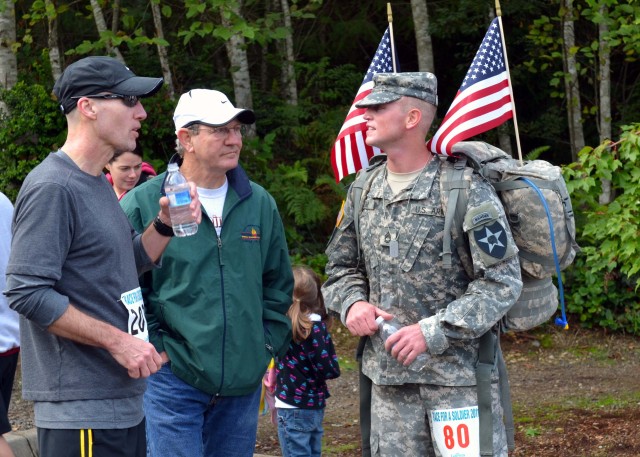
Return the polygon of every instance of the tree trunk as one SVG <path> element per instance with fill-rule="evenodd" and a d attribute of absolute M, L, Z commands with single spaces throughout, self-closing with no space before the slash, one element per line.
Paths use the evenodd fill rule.
<path fill-rule="evenodd" d="M 112 20 L 112 24 L 111 29 L 113 34 L 116 34 L 119 28 L 118 25 L 119 21 L 120 5 L 120 0 L 114 0 L 113 3 L 112 9 L 113 13 Z"/>
<path fill-rule="evenodd" d="M 17 57 L 13 51 L 13 47 L 16 41 L 16 31 L 15 8 L 13 0 L 8 0 L 4 2 L 4 7 L 0 8 L 0 88 L 5 89 L 11 89 L 16 83 L 18 78 L 17 65 Z M 0 102 L 0 112 L 9 114 L 4 102 Z"/>
<path fill-rule="evenodd" d="M 284 26 L 287 31 L 284 43 L 285 54 L 281 74 L 284 95 L 287 103 L 294 106 L 298 106 L 298 99 L 294 65 L 295 59 L 293 46 L 291 18 L 288 0 L 281 0 L 281 6 L 283 14 Z"/>
<path fill-rule="evenodd" d="M 599 91 L 599 121 L 600 143 L 611 139 L 612 135 L 611 126 L 611 98 L 610 93 L 611 89 L 610 72 L 610 46 L 608 40 L 609 29 L 607 21 L 603 19 L 599 23 L 598 27 L 599 37 L 599 62 L 598 69 Z M 615 197 L 610 180 L 603 179 L 601 184 L 602 186 L 602 192 L 599 198 L 599 203 L 604 204 L 611 203 Z M 600 9 L 601 17 L 606 18 L 610 15 L 606 5 L 601 5 Z"/>
<path fill-rule="evenodd" d="M 236 107 L 251 109 L 253 108 L 251 85 L 251 81 L 244 37 L 239 33 L 234 33 L 225 44 L 227 53 L 230 63 L 231 74 L 233 83 L 235 103 Z M 222 24 L 226 27 L 231 28 L 233 23 L 229 20 L 221 10 L 221 16 Z M 243 2 L 240 0 L 237 7 L 231 9 L 235 15 L 242 17 L 241 12 Z M 249 127 L 249 136 L 255 136 L 255 124 Z"/>
<path fill-rule="evenodd" d="M 53 80 L 55 81 L 62 75 L 63 67 L 58 40 L 57 14 L 55 11 L 52 0 L 45 0 L 46 9 L 54 11 L 53 16 L 48 15 L 47 19 L 48 29 L 48 38 L 49 60 L 51 67 Z"/>
<path fill-rule="evenodd" d="M 170 68 L 168 54 L 166 46 L 158 44 L 157 47 L 165 85 L 171 99 L 175 99 L 175 89 L 173 83 L 172 73 Z M 161 12 L 159 2 L 155 0 L 151 0 L 151 6 L 155 29 L 157 38 L 164 40 L 164 36 Z"/>
<path fill-rule="evenodd" d="M 501 149 L 513 157 L 513 150 L 510 137 L 509 128 L 507 123 L 504 123 L 497 127 L 499 146 L 500 150 Z"/>
<path fill-rule="evenodd" d="M 411 0 L 412 14 L 413 18 L 418 58 L 419 71 L 424 72 L 435 72 L 434 60 L 431 36 L 429 32 L 429 19 L 427 5 L 427 0 Z"/>
<path fill-rule="evenodd" d="M 98 32 L 102 36 L 107 30 L 106 22 L 100 5 L 98 0 L 90 0 L 91 5 L 94 18 Z M 106 50 L 108 54 L 113 54 L 115 57 L 117 59 L 124 64 L 126 63 L 122 55 L 117 47 L 113 47 L 108 40 L 105 43 Z"/>
<path fill-rule="evenodd" d="M 572 50 L 575 46 L 573 0 L 563 0 L 563 36 L 564 40 L 563 45 L 563 59 L 565 75 L 565 90 L 567 101 L 568 124 L 570 135 L 572 161 L 577 161 L 578 153 L 585 145 L 584 135 L 582 127 L 581 106 L 579 85 L 575 55 Z"/>

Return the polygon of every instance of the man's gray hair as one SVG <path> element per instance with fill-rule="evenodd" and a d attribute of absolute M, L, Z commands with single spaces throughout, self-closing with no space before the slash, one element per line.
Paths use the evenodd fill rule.
<path fill-rule="evenodd" d="M 175 149 L 177 154 L 182 158 L 184 155 L 185 149 L 178 138 L 176 138 L 176 147 Z"/>
<path fill-rule="evenodd" d="M 182 158 L 184 155 L 185 149 L 180 142 L 178 138 L 176 138 L 176 147 L 175 149 L 177 154 Z M 198 135 L 199 133 L 199 124 L 194 124 L 187 127 L 186 128 L 190 131 L 192 135 Z"/>

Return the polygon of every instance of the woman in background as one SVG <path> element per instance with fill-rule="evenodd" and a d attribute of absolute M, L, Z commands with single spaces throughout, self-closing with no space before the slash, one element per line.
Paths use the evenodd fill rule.
<path fill-rule="evenodd" d="M 125 193 L 134 187 L 145 182 L 149 178 L 157 175 L 152 166 L 142 160 L 142 152 L 138 146 L 132 151 L 116 153 L 109 163 L 105 166 L 107 170 L 106 177 L 112 185 L 118 199 L 121 200 Z"/>

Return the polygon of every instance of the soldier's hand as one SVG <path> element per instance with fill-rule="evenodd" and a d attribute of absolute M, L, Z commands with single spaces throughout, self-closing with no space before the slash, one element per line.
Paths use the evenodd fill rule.
<path fill-rule="evenodd" d="M 416 358 L 421 353 L 426 352 L 427 348 L 426 342 L 418 323 L 400 328 L 395 334 L 390 335 L 385 343 L 385 349 L 400 363 L 408 367 Z"/>
<path fill-rule="evenodd" d="M 110 353 L 118 363 L 127 369 L 128 373 L 131 378 L 145 378 L 158 371 L 162 364 L 162 359 L 153 345 L 145 341 L 123 332 L 118 345 Z"/>
<path fill-rule="evenodd" d="M 365 301 L 357 301 L 351 307 L 347 315 L 346 322 L 347 327 L 353 336 L 365 336 L 372 335 L 379 329 L 375 320 L 378 316 L 382 316 L 386 320 L 392 319 L 394 316 Z"/>

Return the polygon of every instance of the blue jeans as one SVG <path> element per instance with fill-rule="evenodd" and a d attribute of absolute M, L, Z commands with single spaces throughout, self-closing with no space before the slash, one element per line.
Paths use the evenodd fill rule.
<path fill-rule="evenodd" d="M 278 435 L 283 455 L 283 457 L 320 457 L 323 432 L 323 427 L 324 409 L 314 410 L 277 408 Z"/>
<path fill-rule="evenodd" d="M 148 379 L 148 385 L 144 398 L 147 434 L 147 456 L 152 457 L 162 457 L 166 456 L 179 457 L 252 457 L 255 449 L 261 388 L 246 396 L 230 397 L 216 397 L 201 391 L 184 382 L 173 374 L 168 363 Z"/>

